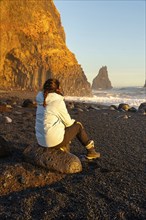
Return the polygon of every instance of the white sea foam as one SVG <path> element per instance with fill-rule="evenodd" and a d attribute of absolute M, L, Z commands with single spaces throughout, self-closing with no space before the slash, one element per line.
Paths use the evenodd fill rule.
<path fill-rule="evenodd" d="M 73 101 L 90 103 L 94 103 L 106 105 L 118 105 L 121 103 L 126 103 L 130 105 L 132 107 L 138 108 L 141 103 L 146 102 L 146 92 L 144 88 L 140 87 L 129 87 L 125 88 L 117 88 L 109 90 L 103 90 L 93 91 L 93 97 L 75 97 L 67 96 L 66 95 L 65 100 L 69 101 Z"/>

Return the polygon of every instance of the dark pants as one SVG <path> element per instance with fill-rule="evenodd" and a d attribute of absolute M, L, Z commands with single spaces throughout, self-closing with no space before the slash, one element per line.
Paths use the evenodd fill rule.
<path fill-rule="evenodd" d="M 88 136 L 83 126 L 80 122 L 75 122 L 72 126 L 68 127 L 65 128 L 65 132 L 63 141 L 58 145 L 54 147 L 59 147 L 59 148 L 67 145 L 76 137 L 77 137 L 79 141 L 80 141 L 83 146 L 86 146 L 88 144 L 89 140 Z"/>

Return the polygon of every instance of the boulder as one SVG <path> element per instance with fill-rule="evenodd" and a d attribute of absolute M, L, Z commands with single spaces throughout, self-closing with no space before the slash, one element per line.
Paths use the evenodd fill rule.
<path fill-rule="evenodd" d="M 92 89 L 94 90 L 105 89 L 105 90 L 107 89 L 111 89 L 113 88 L 111 84 L 111 81 L 109 80 L 107 68 L 105 65 L 104 67 L 102 67 L 99 71 L 98 75 L 93 79 L 92 85 Z"/>
<path fill-rule="evenodd" d="M 69 174 L 70 173 L 77 173 L 82 171 L 82 166 L 81 162 L 78 157 L 73 154 L 64 151 L 60 149 L 49 148 L 37 146 L 36 147 L 28 146 L 24 151 L 24 155 L 25 161 L 26 161 L 34 165 L 40 166 L 50 170 L 57 171 L 63 173 Z"/>
<path fill-rule="evenodd" d="M 26 107 L 31 108 L 37 107 L 36 106 L 35 102 L 34 104 L 32 100 L 28 99 L 27 99 L 23 101 L 22 107 Z"/>
<path fill-rule="evenodd" d="M 142 112 L 146 112 L 146 102 L 142 103 L 141 103 L 138 109 L 138 111 Z"/>
<path fill-rule="evenodd" d="M 127 111 L 131 108 L 130 107 L 129 105 L 125 103 L 121 103 L 120 105 L 119 103 L 118 110 L 121 111 Z"/>

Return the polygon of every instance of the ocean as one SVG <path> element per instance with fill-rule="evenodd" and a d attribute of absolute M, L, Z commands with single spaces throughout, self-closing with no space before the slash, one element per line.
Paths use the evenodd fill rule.
<path fill-rule="evenodd" d="M 129 104 L 130 107 L 133 107 L 138 108 L 141 103 L 146 102 L 146 88 L 142 87 L 118 87 L 120 88 L 115 88 L 108 90 L 96 90 L 98 91 L 93 90 L 93 97 L 73 97 L 67 96 L 66 95 L 65 100 L 69 101 L 73 101 L 90 103 L 96 104 L 95 103 L 108 106 L 110 105 L 114 105 L 118 106 L 120 103 L 124 103 Z"/>

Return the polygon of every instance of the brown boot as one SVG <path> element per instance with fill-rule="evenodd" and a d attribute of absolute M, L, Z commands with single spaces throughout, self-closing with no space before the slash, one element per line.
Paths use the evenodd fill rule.
<path fill-rule="evenodd" d="M 100 158 L 100 154 L 98 151 L 97 153 L 94 146 L 94 142 L 92 139 L 86 147 L 87 151 L 87 153 L 86 158 L 90 160 L 91 159 L 93 159 Z"/>

